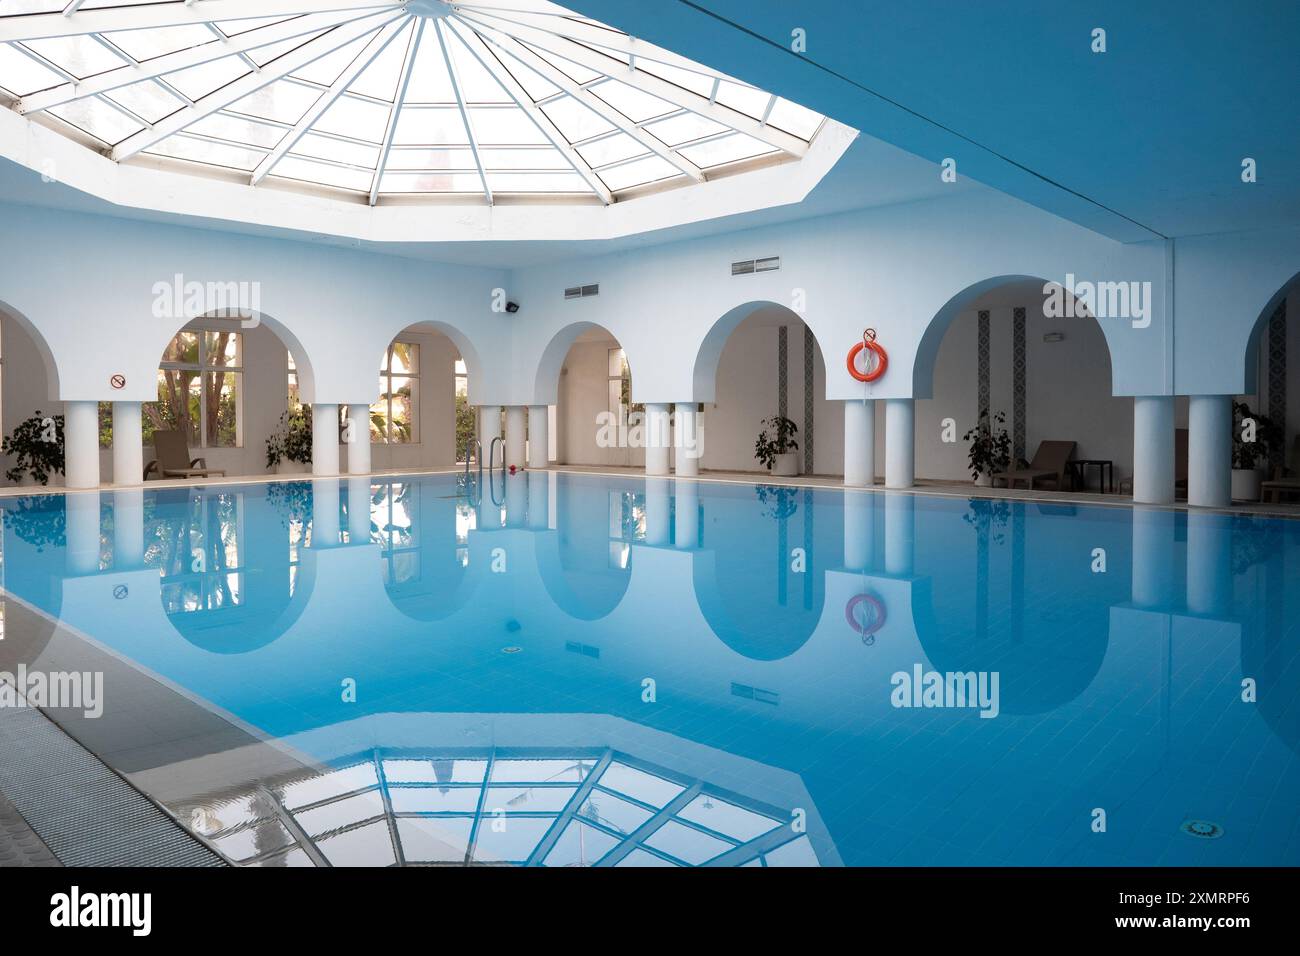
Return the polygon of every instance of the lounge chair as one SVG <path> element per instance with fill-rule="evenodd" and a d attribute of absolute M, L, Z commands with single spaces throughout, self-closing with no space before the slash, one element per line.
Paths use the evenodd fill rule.
<path fill-rule="evenodd" d="M 147 481 L 152 473 L 157 472 L 161 478 L 189 478 L 194 477 L 225 476 L 225 470 L 206 468 L 206 458 L 195 458 L 191 459 L 186 436 L 182 431 L 156 431 L 153 436 L 154 448 L 158 458 L 150 461 L 145 467 L 143 478 Z"/>
<path fill-rule="evenodd" d="M 1024 481 L 1028 489 L 1033 489 L 1037 480 L 1054 479 L 1056 491 L 1064 490 L 1064 483 L 1069 461 L 1076 447 L 1076 441 L 1055 441 L 1049 440 L 1041 442 L 1028 468 L 1010 470 L 992 475 L 993 480 L 1002 479 L 1006 481 L 1008 488 L 1014 488 L 1017 481 Z"/>
<path fill-rule="evenodd" d="M 1273 478 L 1261 484 L 1261 501 L 1266 502 L 1272 501 L 1280 503 L 1283 493 L 1300 494 L 1300 434 L 1294 440 L 1289 458 L 1286 467 L 1277 469 Z"/>

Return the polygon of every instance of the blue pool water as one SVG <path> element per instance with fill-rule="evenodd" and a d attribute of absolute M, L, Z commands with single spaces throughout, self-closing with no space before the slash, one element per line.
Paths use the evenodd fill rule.
<path fill-rule="evenodd" d="M 4 499 L 4 589 L 116 655 L 187 708 L 229 719 L 262 744 L 228 747 L 142 699 L 114 670 L 107 679 L 105 714 L 85 742 L 115 738 L 108 760 L 234 860 L 258 865 L 495 862 L 559 865 L 1300 864 L 1300 522 L 1220 514 L 681 481 L 529 473 L 480 490 L 457 474 Z M 29 647 L 28 667 L 67 659 L 66 645 L 49 636 Z M 929 672 L 939 673 L 940 693 L 923 694 Z"/>

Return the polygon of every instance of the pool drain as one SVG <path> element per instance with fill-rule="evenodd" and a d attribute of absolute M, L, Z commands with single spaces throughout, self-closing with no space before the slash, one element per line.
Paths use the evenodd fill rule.
<path fill-rule="evenodd" d="M 1223 828 L 1216 823 L 1200 820 L 1190 820 L 1183 823 L 1181 827 L 1182 831 L 1192 836 L 1203 839 L 1217 839 L 1223 835 Z"/>
<path fill-rule="evenodd" d="M 502 648 L 502 653 L 509 654 L 516 654 L 522 651 L 522 647 L 518 646 L 509 646 Z"/>

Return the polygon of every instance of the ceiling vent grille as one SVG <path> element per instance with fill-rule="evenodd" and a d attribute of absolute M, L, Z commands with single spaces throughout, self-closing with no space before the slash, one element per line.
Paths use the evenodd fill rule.
<path fill-rule="evenodd" d="M 780 269 L 780 257 L 776 256 L 749 260 L 739 261 L 731 263 L 731 275 L 735 276 L 776 271 Z"/>
<path fill-rule="evenodd" d="M 565 289 L 564 296 L 565 300 L 595 296 L 599 294 L 599 284 L 591 284 L 582 286 L 570 287 Z"/>

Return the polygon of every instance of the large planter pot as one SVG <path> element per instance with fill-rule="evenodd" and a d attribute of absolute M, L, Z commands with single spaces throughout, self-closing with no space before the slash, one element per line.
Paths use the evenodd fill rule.
<path fill-rule="evenodd" d="M 310 468 L 308 464 L 285 459 L 281 459 L 277 464 L 275 468 L 275 474 L 280 475 L 297 475 L 306 474 Z"/>
<path fill-rule="evenodd" d="M 771 469 L 772 476 L 790 477 L 798 475 L 798 456 L 796 452 L 778 453 Z"/>
<path fill-rule="evenodd" d="M 992 488 L 992 478 L 991 473 L 980 473 L 974 480 L 974 486 L 982 488 Z"/>
<path fill-rule="evenodd" d="M 1260 500 L 1262 476 L 1262 471 L 1255 469 L 1239 469 L 1233 468 L 1231 475 L 1231 496 L 1233 500 L 1256 502 Z"/>

